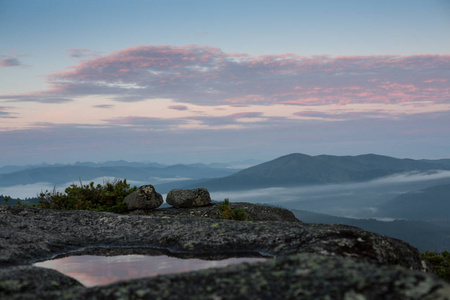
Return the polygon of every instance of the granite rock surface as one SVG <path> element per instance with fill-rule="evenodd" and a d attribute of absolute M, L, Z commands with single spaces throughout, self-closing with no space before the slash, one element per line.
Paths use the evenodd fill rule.
<path fill-rule="evenodd" d="M 161 209 L 147 215 L 122 215 L 98 212 L 45 210 L 27 207 L 0 207 L 0 299 L 7 299 L 233 299 L 239 297 L 254 299 L 449 299 L 450 284 L 424 271 L 424 265 L 416 249 L 404 242 L 344 225 L 307 224 L 297 221 L 260 221 L 244 222 L 224 220 Z M 158 249 L 173 255 L 213 258 L 219 256 L 232 256 L 247 253 L 271 257 L 264 263 L 242 264 L 229 267 L 126 281 L 99 287 L 85 288 L 75 281 L 57 272 L 30 266 L 34 262 L 73 252 L 81 254 L 90 251 L 107 255 L 112 250 L 119 253 L 123 250 L 150 251 Z"/>
<path fill-rule="evenodd" d="M 176 189 L 172 190 L 167 194 L 166 201 L 168 204 L 172 205 L 177 208 L 184 208 L 199 207 L 204 206 L 210 203 L 211 201 L 210 195 L 207 189 L 203 188 L 199 188 L 195 189 Z"/>
<path fill-rule="evenodd" d="M 244 209 L 252 221 L 277 221 L 300 222 L 291 211 L 282 208 L 259 205 L 243 202 L 232 202 L 230 205 L 231 209 Z M 135 210 L 127 214 L 133 215 L 146 215 L 182 216 L 196 216 L 206 218 L 217 219 L 221 218 L 222 214 L 219 209 L 220 203 L 211 203 L 207 205 L 199 207 L 183 208 L 176 208 L 172 207 L 168 208 L 160 208 L 157 210 Z"/>
<path fill-rule="evenodd" d="M 143 185 L 126 197 L 125 197 L 124 201 L 127 205 L 128 210 L 132 210 L 141 209 L 149 210 L 154 209 L 162 205 L 163 201 L 162 195 L 156 192 L 155 188 L 151 185 Z"/>

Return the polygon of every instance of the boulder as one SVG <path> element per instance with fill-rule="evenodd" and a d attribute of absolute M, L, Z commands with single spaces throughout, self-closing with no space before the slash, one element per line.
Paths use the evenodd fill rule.
<path fill-rule="evenodd" d="M 125 198 L 124 201 L 127 205 L 128 210 L 132 210 L 141 209 L 145 210 L 154 209 L 162 205 L 163 201 L 161 194 L 157 193 L 155 189 L 152 185 L 143 185 L 136 190 Z"/>
<path fill-rule="evenodd" d="M 166 201 L 168 204 L 172 205 L 177 208 L 185 208 L 198 207 L 208 205 L 211 201 L 210 195 L 207 189 L 203 188 L 199 188 L 197 189 L 175 189 L 169 192 L 167 196 Z"/>

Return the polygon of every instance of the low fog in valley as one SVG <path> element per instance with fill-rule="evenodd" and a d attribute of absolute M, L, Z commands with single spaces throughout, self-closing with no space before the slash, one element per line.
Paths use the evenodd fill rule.
<path fill-rule="evenodd" d="M 232 201 L 238 201 L 254 203 L 261 203 L 278 206 L 290 209 L 296 209 L 305 210 L 338 216 L 354 218 L 375 218 L 381 220 L 392 220 L 392 218 L 387 218 L 379 213 L 377 207 L 401 194 L 422 189 L 427 187 L 446 183 L 450 183 L 450 171 L 435 171 L 437 172 L 420 173 L 416 172 L 402 173 L 366 182 L 342 184 L 333 184 L 293 187 L 285 187 L 261 189 L 242 191 L 236 191 L 216 192 L 212 193 L 212 197 L 217 200 L 222 200 L 227 197 Z"/>
<path fill-rule="evenodd" d="M 294 187 L 276 187 L 248 190 L 211 192 L 212 200 L 221 201 L 228 197 L 231 202 L 245 202 L 272 205 L 292 209 L 304 210 L 348 218 L 374 218 L 380 220 L 392 220 L 393 218 L 384 215 L 378 210 L 378 206 L 382 205 L 399 195 L 420 190 L 431 186 L 450 183 L 450 171 L 439 171 L 430 172 L 409 172 L 397 174 L 365 182 L 332 184 L 309 185 Z M 0 187 L 0 194 L 22 199 L 37 197 L 41 191 L 52 191 L 55 187 L 58 192 L 64 192 L 65 187 L 74 184 L 80 185 L 80 180 L 57 185 L 45 182 L 5 187 Z M 161 184 L 173 183 L 178 184 L 182 187 L 185 181 L 191 179 L 186 177 L 160 178 L 152 177 L 148 182 L 127 180 L 130 185 L 140 186 L 146 184 L 151 184 L 157 187 Z M 105 176 L 89 180 L 84 180 L 82 184 L 87 184 L 92 181 L 99 184 L 114 180 L 114 177 Z M 165 192 L 160 192 L 165 196 Z"/>

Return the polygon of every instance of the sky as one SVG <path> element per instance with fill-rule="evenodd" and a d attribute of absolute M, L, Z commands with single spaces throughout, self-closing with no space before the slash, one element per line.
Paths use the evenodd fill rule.
<path fill-rule="evenodd" d="M 165 163 L 203 163 L 253 160 L 266 161 L 290 153 L 349 155 L 373 153 L 401 158 L 450 158 L 450 0 L 370 1 L 325 1 L 141 0 L 72 1 L 68 0 L 0 0 L 0 166 L 42 163 L 72 163 L 78 161 L 102 162 L 111 160 L 150 161 Z"/>

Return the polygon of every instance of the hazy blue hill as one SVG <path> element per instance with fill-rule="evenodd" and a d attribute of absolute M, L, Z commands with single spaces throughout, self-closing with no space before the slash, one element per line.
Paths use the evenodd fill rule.
<path fill-rule="evenodd" d="M 64 166 L 60 167 L 43 167 L 23 170 L 21 171 L 8 174 L 0 174 L 0 186 L 12 186 L 22 184 L 30 184 L 40 182 L 46 182 L 54 184 L 61 184 L 71 182 L 78 183 L 80 179 L 84 182 L 93 179 L 105 176 L 121 178 L 125 178 L 131 180 L 139 180 L 139 178 L 148 177 L 148 171 L 142 168 L 124 167 L 98 167 L 76 166 Z"/>
<path fill-rule="evenodd" d="M 211 176 L 204 176 L 208 171 L 209 170 L 215 170 L 210 168 L 209 168 L 205 165 L 199 164 L 188 165 L 179 164 L 175 165 L 172 165 L 165 168 L 161 169 L 162 174 L 172 174 L 172 176 L 175 174 L 180 177 L 201 178 L 206 178 Z M 221 173 L 222 175 L 224 172 L 220 169 L 216 169 L 216 170 L 220 170 L 222 171 L 216 173 L 213 177 L 219 177 Z M 232 173 L 232 171 L 229 171 L 228 174 Z"/>
<path fill-rule="evenodd" d="M 423 159 L 425 160 L 420 160 L 424 162 L 431 163 L 441 165 L 445 165 L 450 167 L 450 159 L 443 159 L 431 160 L 427 160 Z"/>
<path fill-rule="evenodd" d="M 193 179 L 222 177 L 233 173 L 236 170 L 212 168 L 206 166 L 184 165 L 179 165 L 164 167 L 148 167 L 144 165 L 140 167 L 122 165 L 118 166 L 95 167 L 75 165 L 76 166 L 44 167 L 40 167 L 28 169 L 6 174 L 0 174 L 0 186 L 4 187 L 42 182 L 47 182 L 53 184 L 63 184 L 71 182 L 79 183 L 79 178 L 84 182 L 101 177 L 124 178 L 128 180 L 144 182 L 148 184 L 153 184 L 154 178 L 163 178 L 188 177 Z"/>
<path fill-rule="evenodd" d="M 398 159 L 390 157 L 372 154 L 356 156 L 333 156 L 329 155 L 311 156 L 297 153 L 283 156 L 274 160 L 248 168 L 224 178 L 213 179 L 203 184 L 208 188 L 212 190 L 225 190 L 250 189 L 255 188 L 306 185 L 312 185 L 332 183 L 362 182 L 397 173 L 411 171 L 422 171 L 438 169 L 450 169 L 448 165 L 408 159 Z"/>
<path fill-rule="evenodd" d="M 21 205 L 22 204 L 29 205 L 33 205 L 38 204 L 39 200 L 37 197 L 25 198 L 24 199 L 14 198 L 9 197 L 8 203 L 6 204 L 5 201 L 4 201 L 7 196 L 7 195 L 0 194 L 0 205 L 7 205 L 13 206 L 17 205 L 20 200 Z"/>
<path fill-rule="evenodd" d="M 6 165 L 2 167 L 0 167 L 0 174 L 4 174 L 16 172 L 26 169 L 27 169 L 27 166 L 20 166 Z"/>
<path fill-rule="evenodd" d="M 212 168 L 208 166 L 200 164 L 186 165 L 178 164 L 159 169 L 154 172 L 152 177 L 174 179 L 176 179 L 176 181 L 180 182 L 182 181 L 178 179 L 183 179 L 184 183 L 177 184 L 175 188 L 179 188 L 191 182 L 196 182 L 199 180 L 205 180 L 213 178 L 218 178 L 232 174 L 237 170 L 227 169 Z M 158 185 L 157 183 L 154 184 Z M 151 177 L 150 180 L 151 183 Z"/>
<path fill-rule="evenodd" d="M 56 184 L 77 180 L 80 178 L 84 179 L 93 178 L 104 176 L 104 172 L 100 169 L 90 167 L 68 166 L 62 167 L 49 167 L 28 169 L 8 174 L 0 174 L 0 186 L 13 186 L 19 184 L 28 184 L 40 182 L 48 182 Z"/>
<path fill-rule="evenodd" d="M 396 238 L 407 242 L 422 251 L 430 250 L 432 251 L 436 250 L 440 251 L 450 249 L 450 227 L 443 226 L 421 221 L 397 220 L 390 222 L 379 221 L 372 219 L 354 219 L 327 215 L 301 210 L 290 209 L 302 222 L 312 223 L 333 224 L 342 224 L 354 226 L 361 228 L 365 230 Z"/>
<path fill-rule="evenodd" d="M 166 166 L 158 163 L 151 162 L 151 163 L 129 162 L 123 160 L 119 160 L 117 161 L 108 161 L 100 163 L 86 162 L 77 162 L 72 165 L 76 166 L 80 166 L 99 167 L 116 167 L 120 166 L 127 167 L 136 167 L 140 168 L 147 167 L 158 168 L 162 168 Z"/>
<path fill-rule="evenodd" d="M 0 174 L 4 174 L 16 172 L 28 169 L 38 168 L 45 167 L 58 167 L 65 166 L 62 164 L 54 164 L 40 163 L 42 164 L 30 165 L 20 166 L 12 165 L 8 165 L 0 167 Z"/>
<path fill-rule="evenodd" d="M 81 167 L 115 167 L 119 166 L 140 167 L 148 167 L 161 168 L 166 166 L 161 164 L 150 162 L 151 163 L 128 162 L 121 160 L 117 161 L 109 161 L 100 163 L 88 162 L 76 162 L 73 164 L 49 164 L 45 163 L 30 165 L 21 166 L 13 165 L 7 165 L 0 167 L 0 174 L 7 174 L 29 169 L 45 168 L 52 167 L 68 167 L 72 166 Z"/>
<path fill-rule="evenodd" d="M 450 165 L 435 163 L 430 163 L 434 161 L 422 161 L 410 159 L 399 159 L 391 157 L 373 154 L 364 154 L 366 155 L 352 156 L 337 156 L 323 155 L 317 156 L 314 158 L 327 161 L 333 164 L 338 165 L 347 169 L 356 171 L 357 172 L 375 172 L 388 173 L 390 174 L 400 172 L 420 170 L 419 171 L 432 169 L 438 167 L 450 167 Z"/>
<path fill-rule="evenodd" d="M 450 184 L 443 184 L 430 187 L 420 190 L 402 194 L 387 202 L 380 206 L 379 214 L 389 217 L 414 219 L 421 220 L 429 220 L 450 219 Z"/>
<path fill-rule="evenodd" d="M 198 188 L 203 187 L 204 179 L 196 179 L 198 180 L 192 179 L 188 179 L 184 180 L 176 180 L 168 182 L 157 184 L 155 185 L 155 189 L 159 192 L 157 193 L 165 194 L 174 189 L 177 189 L 184 188 L 188 185 L 192 188 Z"/>

